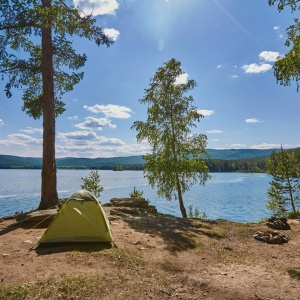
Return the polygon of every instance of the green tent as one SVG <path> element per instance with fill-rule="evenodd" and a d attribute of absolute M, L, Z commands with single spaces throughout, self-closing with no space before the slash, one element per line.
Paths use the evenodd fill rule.
<path fill-rule="evenodd" d="M 72 195 L 63 205 L 58 212 L 39 241 L 39 244 L 74 242 L 112 242 L 112 238 L 108 221 L 100 204 L 94 195 L 88 191 L 82 190 Z"/>

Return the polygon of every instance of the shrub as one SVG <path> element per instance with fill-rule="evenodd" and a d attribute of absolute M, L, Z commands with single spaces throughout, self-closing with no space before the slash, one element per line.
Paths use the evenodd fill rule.
<path fill-rule="evenodd" d="M 135 188 L 137 187 L 134 187 L 133 193 L 132 191 L 129 195 L 131 197 L 129 198 L 136 199 L 142 199 L 143 191 L 140 191 Z"/>
<path fill-rule="evenodd" d="M 91 171 L 88 177 L 82 178 L 83 183 L 81 186 L 81 188 L 89 191 L 94 194 L 95 197 L 99 199 L 100 195 L 104 188 L 100 185 L 100 175 L 98 171 Z"/>
<path fill-rule="evenodd" d="M 194 211 L 192 205 L 191 205 L 189 206 L 188 207 L 188 211 L 189 209 L 188 216 L 190 218 L 195 218 L 205 220 L 209 219 L 208 218 L 205 212 L 201 213 L 199 212 L 198 208 L 194 208 L 196 209 Z"/>

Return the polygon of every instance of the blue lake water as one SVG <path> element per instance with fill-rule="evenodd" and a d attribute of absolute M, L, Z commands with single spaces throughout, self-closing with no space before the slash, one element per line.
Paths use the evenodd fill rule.
<path fill-rule="evenodd" d="M 219 219 L 221 218 L 238 222 L 255 222 L 270 216 L 270 212 L 266 208 L 267 196 L 266 196 L 272 176 L 262 173 L 211 173 L 211 180 L 208 181 L 205 186 L 196 185 L 191 188 L 191 190 L 184 194 L 184 201 L 187 211 L 189 205 L 198 209 L 200 213 L 205 212 L 209 219 Z M 33 209 L 38 206 L 40 199 L 41 177 L 41 170 L 0 170 L 0 217 L 12 215 L 16 212 L 25 212 Z M 107 203 L 112 198 L 125 197 L 129 197 L 129 193 L 133 191 L 134 186 L 139 190 L 144 192 L 143 197 L 149 200 L 151 204 L 156 206 L 159 212 L 170 214 L 177 216 L 181 216 L 177 200 L 168 201 L 157 196 L 155 191 L 148 184 L 147 179 L 143 178 L 143 171 L 125 171 L 117 172 L 100 170 L 101 184 L 104 188 L 100 198 L 101 203 Z M 82 181 L 81 177 L 89 177 L 90 170 L 57 170 L 57 187 L 59 198 L 66 198 L 70 196 L 75 192 L 81 189 Z"/>

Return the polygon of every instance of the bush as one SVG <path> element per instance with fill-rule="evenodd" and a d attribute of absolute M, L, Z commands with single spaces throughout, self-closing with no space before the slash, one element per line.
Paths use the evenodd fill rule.
<path fill-rule="evenodd" d="M 98 171 L 92 171 L 89 173 L 89 177 L 81 178 L 83 182 L 83 183 L 81 186 L 81 188 L 89 191 L 94 194 L 95 197 L 99 199 L 100 195 L 104 188 L 100 185 L 100 175 Z"/>
<path fill-rule="evenodd" d="M 141 191 L 137 190 L 134 186 L 134 188 L 133 192 L 132 192 L 129 194 L 130 198 L 135 199 L 142 199 L 143 191 Z"/>
<path fill-rule="evenodd" d="M 188 207 L 188 211 L 189 209 L 188 216 L 190 218 L 196 218 L 198 219 L 207 220 L 208 218 L 205 212 L 201 213 L 199 211 L 197 207 L 194 211 L 192 205 L 191 205 L 189 206 Z"/>

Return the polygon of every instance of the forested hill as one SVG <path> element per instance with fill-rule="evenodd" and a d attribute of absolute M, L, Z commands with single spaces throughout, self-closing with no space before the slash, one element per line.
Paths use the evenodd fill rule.
<path fill-rule="evenodd" d="M 130 156 L 126 157 L 98 158 L 91 159 L 87 158 L 57 158 L 57 167 L 67 169 L 112 169 L 116 166 L 123 166 L 124 168 L 133 170 L 138 169 L 142 169 L 145 162 L 141 156 Z M 207 151 L 210 156 L 205 158 L 218 161 L 223 160 L 229 161 L 234 160 L 249 160 L 267 158 L 273 151 L 277 151 L 278 149 L 259 150 L 257 149 L 234 149 L 222 150 L 208 149 Z M 11 168 L 34 168 L 41 169 L 42 158 L 18 157 L 19 156 L 1 155 L 0 153 L 0 168 L 4 169 Z"/>
<path fill-rule="evenodd" d="M 262 150 L 258 149 L 217 149 L 219 150 L 213 149 L 208 149 L 207 151 L 211 157 L 208 158 L 213 159 L 229 160 L 248 159 L 257 158 L 268 157 L 272 152 L 280 150 L 278 149 L 266 149 Z"/>

